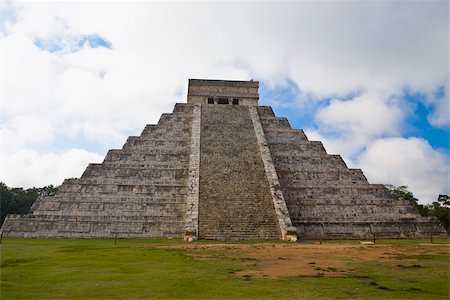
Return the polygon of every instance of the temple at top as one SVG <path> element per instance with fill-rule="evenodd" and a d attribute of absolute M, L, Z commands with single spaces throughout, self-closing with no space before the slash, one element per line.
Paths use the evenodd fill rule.
<path fill-rule="evenodd" d="M 219 80 L 189 79 L 187 103 L 210 104 L 233 105 L 239 105 L 254 106 L 258 105 L 259 95 L 258 91 L 259 87 L 259 81 L 241 81 Z"/>

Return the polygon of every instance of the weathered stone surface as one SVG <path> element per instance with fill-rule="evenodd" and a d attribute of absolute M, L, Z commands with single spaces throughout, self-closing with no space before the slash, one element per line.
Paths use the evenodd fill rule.
<path fill-rule="evenodd" d="M 234 99 L 238 100 L 239 105 L 257 105 L 259 98 L 258 90 L 259 84 L 257 81 L 241 81 L 219 80 L 212 80 L 190 79 L 189 81 L 187 102 L 189 103 L 207 104 L 209 99 L 210 99 L 217 104 L 220 98 L 228 103 L 226 104 L 232 104 Z"/>
<path fill-rule="evenodd" d="M 140 137 L 129 137 L 121 150 L 110 150 L 102 164 L 90 164 L 79 179 L 65 180 L 55 197 L 40 197 L 33 206 L 30 215 L 20 216 L 9 215 L 2 228 L 5 236 L 30 237 L 64 237 L 87 238 L 136 237 L 163 237 L 182 236 L 185 228 L 186 204 L 187 196 L 190 192 L 188 184 L 191 152 L 191 135 L 192 111 L 197 107 L 185 104 L 176 104 L 173 114 L 163 114 L 157 125 L 147 125 Z"/>
<path fill-rule="evenodd" d="M 252 106 L 249 110 L 256 136 L 259 150 L 263 163 L 274 207 L 282 237 L 282 239 L 290 241 L 296 241 L 297 239 L 296 228 L 292 226 L 292 224 L 285 200 L 282 192 L 274 164 L 273 163 L 272 158 L 259 117 L 256 107 Z"/>
<path fill-rule="evenodd" d="M 287 119 L 276 117 L 270 107 L 257 106 L 258 96 L 258 82 L 193 80 L 187 104 L 176 104 L 172 114 L 163 114 L 157 125 L 147 125 L 140 136 L 129 136 L 122 149 L 110 150 L 101 164 L 89 164 L 80 179 L 66 179 L 55 196 L 38 198 L 27 215 L 9 215 L 1 229 L 6 237 L 54 237 L 77 238 L 148 237 L 181 237 L 190 242 L 198 239 L 265 239 L 280 238 L 295 241 L 297 237 L 311 239 L 335 239 L 400 238 L 447 234 L 436 218 L 422 218 L 408 202 L 392 200 L 383 185 L 369 184 L 361 170 L 348 168 L 340 156 L 327 154 L 321 142 L 309 141 L 303 131 L 292 129 Z M 228 105 L 206 104 L 210 96 L 220 100 Z M 240 97 L 233 106 L 230 101 Z"/>
<path fill-rule="evenodd" d="M 201 130 L 200 194 L 199 205 L 199 237 L 205 239 L 264 239 L 281 237 L 266 176 L 255 133 L 248 107 L 243 106 L 211 105 L 202 105 Z"/>
<path fill-rule="evenodd" d="M 185 222 L 185 240 L 191 242 L 198 238 L 199 191 L 200 160 L 200 134 L 201 128 L 200 124 L 201 118 L 201 105 L 193 105 L 193 117 L 191 129 L 191 148 L 189 164 L 188 190 L 186 207 Z"/>
<path fill-rule="evenodd" d="M 348 169 L 345 163 L 340 156 L 327 154 L 321 143 L 316 141 L 308 141 L 303 131 L 292 129 L 286 119 L 276 117 L 270 107 L 257 107 L 261 122 L 273 160 L 283 194 L 293 225 L 297 228 L 299 236 L 303 238 L 322 239 L 352 239 L 376 237 L 396 238 L 417 237 L 433 234 L 445 234 L 444 229 L 436 219 L 421 217 L 408 202 L 392 200 L 388 192 L 383 185 L 369 184 L 361 170 L 357 169 Z"/>

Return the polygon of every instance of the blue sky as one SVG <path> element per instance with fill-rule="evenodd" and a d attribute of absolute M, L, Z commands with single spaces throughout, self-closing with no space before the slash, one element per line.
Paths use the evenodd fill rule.
<path fill-rule="evenodd" d="M 426 96 L 419 93 L 411 94 L 405 92 L 403 96 L 412 109 L 411 113 L 407 118 L 401 135 L 405 137 L 419 137 L 428 141 L 434 148 L 447 152 L 450 147 L 450 132 L 448 127 L 437 127 L 432 125 L 428 120 L 433 109 L 426 105 Z M 320 103 L 314 103 L 317 105 L 306 105 L 298 109 L 293 110 L 292 108 L 281 105 L 274 105 L 273 100 L 269 101 L 266 99 L 275 99 L 282 104 L 290 103 L 297 97 L 298 87 L 291 83 L 287 86 L 273 89 L 266 87 L 261 81 L 260 88 L 261 105 L 271 105 L 275 107 L 274 111 L 280 116 L 284 116 L 288 118 L 293 128 L 315 128 L 315 123 L 314 116 L 317 110 L 322 106 L 327 104 L 330 99 L 321 99 Z M 447 95 L 439 94 L 440 97 L 444 97 Z"/>
<path fill-rule="evenodd" d="M 111 43 L 96 34 L 84 34 L 86 35 L 66 36 L 53 36 L 50 38 L 42 38 L 38 37 L 34 39 L 33 43 L 40 49 L 52 53 L 58 53 L 62 51 L 72 52 L 76 52 L 80 51 L 83 47 L 87 47 L 94 48 L 101 47 L 109 49 L 111 48 Z"/>
<path fill-rule="evenodd" d="M 431 202 L 441 193 L 449 193 L 449 146 L 448 47 L 448 2 L 338 2 L 213 2 L 131 2 L 86 3 L 76 2 L 6 2 L 1 8 L 0 36 L 2 45 L 2 108 L 0 112 L 0 124 L 2 132 L 2 167 L 0 179 L 9 185 L 26 187 L 60 183 L 66 177 L 79 177 L 89 162 L 101 162 L 108 149 L 121 147 L 129 135 L 139 135 L 147 123 L 156 123 L 162 113 L 171 112 L 175 102 L 185 102 L 188 78 L 255 80 L 260 82 L 260 105 L 271 105 L 277 115 L 287 117 L 293 127 L 304 129 L 310 140 L 321 140 L 329 153 L 341 154 L 350 167 L 362 168 L 370 182 L 407 185 L 423 203 Z"/>
<path fill-rule="evenodd" d="M 434 148 L 438 148 L 444 151 L 450 149 L 450 133 L 448 127 L 437 127 L 432 125 L 428 120 L 431 114 L 431 109 L 425 104 L 426 100 L 426 96 L 419 93 L 413 94 L 405 93 L 405 99 L 415 107 L 413 114 L 407 119 L 407 125 L 403 136 L 409 137 L 414 136 L 420 137 L 428 141 Z M 443 92 L 441 87 L 437 92 L 439 98 L 442 98 L 446 96 Z"/>

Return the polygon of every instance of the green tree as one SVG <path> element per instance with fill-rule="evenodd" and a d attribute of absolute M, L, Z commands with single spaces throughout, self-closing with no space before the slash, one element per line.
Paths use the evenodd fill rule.
<path fill-rule="evenodd" d="M 413 193 L 409 191 L 407 186 L 396 186 L 388 184 L 384 185 L 389 191 L 392 197 L 397 200 L 404 200 L 408 201 L 412 204 L 417 203 L 418 199 L 414 197 Z"/>
<path fill-rule="evenodd" d="M 450 197 L 448 195 L 444 195 L 440 194 L 438 197 L 437 201 L 443 206 L 446 207 L 450 207 Z"/>
<path fill-rule="evenodd" d="M 450 197 L 447 195 L 439 195 L 436 201 L 429 205 L 422 205 L 418 203 L 418 199 L 414 197 L 412 192 L 408 191 L 407 186 L 396 186 L 388 184 L 385 186 L 391 194 L 392 198 L 397 200 L 410 202 L 418 211 L 422 216 L 426 216 L 435 217 L 441 222 L 445 229 L 449 232 L 450 224 Z"/>
<path fill-rule="evenodd" d="M 429 215 L 438 218 L 441 222 L 447 231 L 448 232 L 449 232 L 450 224 L 450 200 L 448 195 L 439 195 L 437 201 L 433 202 L 429 207 Z"/>
<path fill-rule="evenodd" d="M 420 204 L 418 203 L 418 199 L 414 196 L 412 192 L 409 191 L 407 186 L 393 186 L 395 185 L 386 184 L 385 187 L 387 188 L 390 193 L 392 198 L 396 200 L 403 201 L 407 201 L 413 205 L 418 211 L 422 216 L 428 216 L 428 207 Z"/>
<path fill-rule="evenodd" d="M 52 185 L 39 188 L 32 188 L 24 190 L 23 188 L 10 188 L 4 183 L 0 182 L 0 224 L 4 224 L 3 223 L 5 219 L 8 214 L 24 214 L 28 213 L 32 205 L 38 196 L 51 196 L 55 194 L 58 188 Z"/>
<path fill-rule="evenodd" d="M 39 196 L 51 196 L 55 195 L 58 189 L 59 188 L 52 185 L 50 185 L 40 188 L 32 188 L 35 189 Z"/>

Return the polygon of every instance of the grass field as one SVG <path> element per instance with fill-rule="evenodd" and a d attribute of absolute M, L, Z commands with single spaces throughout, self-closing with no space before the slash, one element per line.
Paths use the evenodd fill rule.
<path fill-rule="evenodd" d="M 278 241 L 225 244 L 203 241 L 187 244 L 180 240 L 117 240 L 117 244 L 111 240 L 3 239 L 1 246 L 1 299 L 111 299 L 162 298 L 166 299 L 183 298 L 234 299 L 238 298 L 319 299 L 449 299 L 449 240 L 436 240 L 431 244 L 425 240 L 380 240 L 374 245 L 362 245 L 357 241 L 344 241 L 285 243 Z"/>

